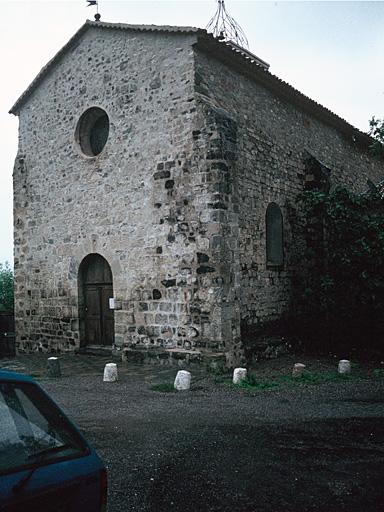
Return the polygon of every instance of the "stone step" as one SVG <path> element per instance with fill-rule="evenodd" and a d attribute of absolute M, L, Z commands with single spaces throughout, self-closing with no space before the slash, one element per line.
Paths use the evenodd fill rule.
<path fill-rule="evenodd" d="M 90 345 L 85 347 L 81 347 L 74 352 L 78 354 L 93 355 L 97 355 L 104 356 L 113 355 L 112 352 L 112 347 L 110 346 L 92 345 Z"/>
<path fill-rule="evenodd" d="M 122 350 L 122 360 L 126 362 L 149 364 L 178 365 L 178 366 L 196 364 L 209 366 L 215 369 L 225 365 L 225 353 L 214 353 L 201 350 L 194 350 L 178 348 L 171 348 L 167 349 L 163 348 L 127 348 Z"/>

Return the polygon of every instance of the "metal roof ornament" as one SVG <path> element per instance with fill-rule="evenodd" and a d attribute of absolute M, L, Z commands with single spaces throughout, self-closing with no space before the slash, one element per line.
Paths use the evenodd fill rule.
<path fill-rule="evenodd" d="M 100 21 L 101 17 L 98 10 L 98 0 L 86 0 L 87 4 L 88 3 L 87 7 L 94 6 L 96 6 L 96 14 L 94 15 L 95 21 Z"/>
<path fill-rule="evenodd" d="M 232 42 L 243 48 L 248 48 L 249 45 L 248 40 L 243 30 L 235 20 L 229 14 L 226 10 L 224 0 L 215 0 L 218 4 L 216 12 L 206 27 L 207 32 L 211 33 L 220 40 Z"/>

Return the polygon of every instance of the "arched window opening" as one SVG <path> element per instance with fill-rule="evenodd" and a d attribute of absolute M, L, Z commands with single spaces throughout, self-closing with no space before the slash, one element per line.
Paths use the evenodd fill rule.
<path fill-rule="evenodd" d="M 279 207 L 276 203 L 270 203 L 267 208 L 266 215 L 266 254 L 267 266 L 274 267 L 281 267 L 284 262 L 283 239 L 283 219 L 281 211 Z"/>

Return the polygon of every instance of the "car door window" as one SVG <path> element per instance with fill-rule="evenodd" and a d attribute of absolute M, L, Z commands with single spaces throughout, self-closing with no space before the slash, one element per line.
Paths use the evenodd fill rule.
<path fill-rule="evenodd" d="M 0 472 L 4 472 L 21 467 L 50 462 L 62 458 L 82 455 L 87 450 L 82 440 L 66 419 L 38 387 L 34 385 L 9 382 L 0 382 Z"/>

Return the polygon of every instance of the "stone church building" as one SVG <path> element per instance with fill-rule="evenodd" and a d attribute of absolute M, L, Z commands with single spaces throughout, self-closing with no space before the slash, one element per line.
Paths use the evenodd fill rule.
<path fill-rule="evenodd" d="M 105 347 L 117 353 L 126 348 L 225 352 L 229 366 L 241 357 L 241 328 L 277 320 L 289 309 L 292 271 L 291 249 L 297 244 L 288 208 L 306 187 L 342 184 L 356 191 L 364 191 L 367 179 L 376 182 L 384 177 L 383 165 L 369 154 L 370 138 L 269 72 L 267 63 L 234 44 L 216 39 L 204 30 L 188 27 L 129 25 L 88 21 L 41 71 L 10 111 L 19 117 L 19 146 L 14 168 L 15 308 L 18 351 L 65 351 Z"/>

